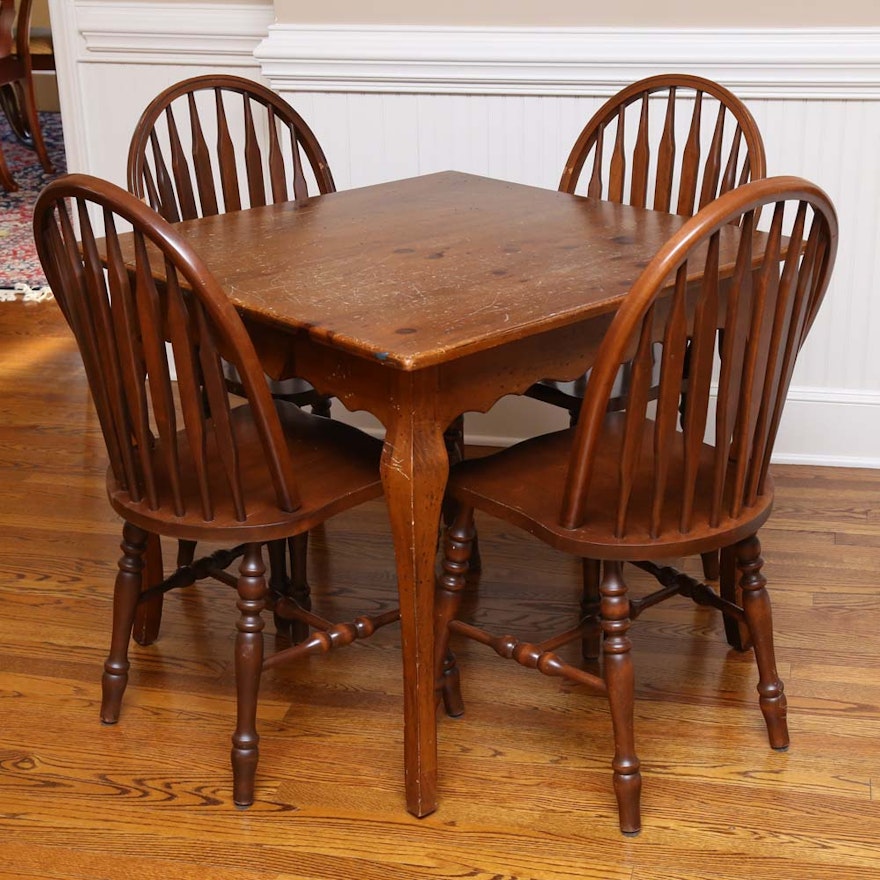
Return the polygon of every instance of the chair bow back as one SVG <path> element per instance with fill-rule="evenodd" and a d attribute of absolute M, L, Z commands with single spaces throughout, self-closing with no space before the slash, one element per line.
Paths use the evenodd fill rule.
<path fill-rule="evenodd" d="M 837 220 L 832 204 L 820 189 L 798 178 L 782 177 L 755 181 L 723 195 L 688 221 L 647 266 L 616 315 L 591 373 L 577 430 L 560 523 L 574 529 L 590 519 L 591 489 L 598 478 L 616 480 L 616 533 L 619 538 L 639 530 L 650 538 L 689 533 L 701 526 L 715 528 L 754 504 L 764 492 L 767 470 L 795 362 L 823 298 L 837 250 Z M 617 431 L 618 465 L 615 475 L 599 475 L 593 470 L 594 452 L 602 431 Z M 606 420 L 606 409 L 620 362 L 633 362 L 627 410 Z M 649 403 L 653 343 L 663 343 L 657 403 Z M 755 220 L 762 207 L 768 205 L 768 232 L 757 232 Z"/>
<path fill-rule="evenodd" d="M 172 222 L 308 197 L 311 182 L 320 194 L 336 191 L 332 176 L 320 144 L 302 117 L 278 95 L 256 82 L 232 76 L 214 75 L 190 78 L 166 89 L 149 104 L 139 121 L 129 149 L 128 166 L 128 188 L 138 196 L 146 196 L 151 206 Z"/>
<path fill-rule="evenodd" d="M 249 424 L 255 426 L 272 502 L 282 511 L 293 511 L 300 505 L 293 468 L 278 417 L 254 348 L 237 312 L 203 263 L 174 229 L 146 205 L 114 185 L 85 175 L 68 175 L 48 185 L 36 203 L 34 225 L 37 248 L 55 297 L 72 329 L 82 355 L 118 490 L 152 510 L 211 522 L 218 518 L 241 523 L 248 517 L 242 469 L 245 457 L 239 421 L 230 407 L 222 373 L 221 357 L 233 362 L 242 379 L 250 406 Z M 94 220 L 100 220 L 106 237 L 102 244 L 97 237 Z M 133 229 L 130 239 L 120 238 L 125 226 Z"/>
<path fill-rule="evenodd" d="M 744 183 L 765 176 L 765 151 L 757 125 L 745 105 L 725 87 L 704 78 L 681 74 L 665 74 L 638 81 L 611 98 L 592 117 L 573 146 L 561 178 L 559 190 L 575 193 L 583 172 L 588 180 L 583 193 L 589 197 L 690 216 L 720 195 Z"/>

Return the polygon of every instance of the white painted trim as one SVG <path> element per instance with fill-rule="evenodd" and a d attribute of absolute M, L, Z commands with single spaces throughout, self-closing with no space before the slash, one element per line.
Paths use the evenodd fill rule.
<path fill-rule="evenodd" d="M 516 28 L 409 26 L 307 25 L 282 23 L 273 25 L 254 54 L 276 91 L 310 91 L 556 95 L 611 95 L 623 85 L 653 73 L 672 71 L 696 73 L 724 83 L 742 97 L 775 98 L 880 98 L 880 28 L 737 29 L 595 28 Z"/>
<path fill-rule="evenodd" d="M 254 51 L 274 20 L 273 3 L 233 4 L 213 2 L 117 2 L 113 0 L 76 0 L 76 25 L 83 39 L 82 61 L 93 63 L 174 63 L 180 65 L 206 65 L 216 62 L 226 67 L 238 64 L 255 67 Z"/>
<path fill-rule="evenodd" d="M 862 406 L 873 407 L 880 413 L 880 391 L 852 390 L 854 389 L 802 386 L 794 386 L 789 389 L 787 397 L 787 403 L 794 401 L 811 404 L 831 405 Z"/>
<path fill-rule="evenodd" d="M 90 160 L 87 119 L 102 115 L 87 107 L 89 97 L 83 93 L 83 66 L 91 64 L 129 65 L 150 64 L 179 70 L 183 79 L 187 67 L 235 69 L 257 73 L 259 69 L 253 53 L 274 19 L 274 5 L 270 2 L 232 4 L 201 0 L 184 4 L 165 0 L 124 2 L 116 0 L 49 0 L 55 50 L 60 103 L 63 118 L 68 170 L 96 172 Z"/>
<path fill-rule="evenodd" d="M 849 467 L 880 468 L 880 451 L 876 439 L 880 434 L 880 392 L 802 386 L 790 388 L 772 461 L 780 463 Z"/>
<path fill-rule="evenodd" d="M 49 8 L 53 31 L 53 44 L 56 67 L 56 78 L 64 130 L 64 143 L 68 171 L 80 170 L 85 167 L 86 147 L 86 133 L 80 121 L 82 114 L 78 65 L 76 61 L 81 40 L 75 24 L 75 10 L 69 0 L 49 0 Z"/>

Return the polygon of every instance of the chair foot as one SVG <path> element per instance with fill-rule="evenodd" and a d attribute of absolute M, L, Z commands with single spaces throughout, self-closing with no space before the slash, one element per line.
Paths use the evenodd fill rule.
<path fill-rule="evenodd" d="M 451 717 L 460 717 L 464 714 L 465 710 L 460 687 L 460 675 L 454 654 L 449 650 L 444 664 L 441 687 L 442 697 L 445 713 Z"/>
<path fill-rule="evenodd" d="M 635 773 L 626 775 L 615 773 L 613 781 L 618 808 L 620 831 L 627 836 L 637 836 L 641 830 L 640 802 L 641 788 L 641 775 L 637 770 Z"/>
<path fill-rule="evenodd" d="M 257 747 L 249 748 L 239 748 L 233 747 L 231 754 L 231 760 L 233 772 L 233 801 L 236 807 L 243 809 L 252 805 L 254 800 L 255 778 L 259 755 Z"/>
<path fill-rule="evenodd" d="M 263 662 L 263 622 L 261 613 L 265 606 L 267 588 L 260 544 L 249 544 L 245 550 L 241 564 L 237 587 L 239 597 L 237 605 L 240 615 L 238 620 L 235 647 L 235 670 L 237 697 L 237 724 L 232 739 L 231 761 L 233 776 L 233 799 L 236 804 L 246 806 L 253 802 L 255 774 L 259 756 L 259 735 L 256 729 L 257 701 Z"/>
<path fill-rule="evenodd" d="M 128 671 L 115 673 L 105 670 L 102 679 L 102 698 L 100 718 L 101 722 L 106 725 L 115 725 L 118 721 L 123 697 L 128 681 Z"/>
<path fill-rule="evenodd" d="M 790 740 L 787 724 L 787 703 L 784 691 L 784 685 L 777 673 L 773 637 L 771 602 L 766 587 L 766 581 L 761 572 L 763 561 L 760 555 L 761 546 L 757 536 L 751 536 L 736 546 L 737 565 L 741 573 L 740 587 L 743 595 L 743 608 L 754 646 L 755 657 L 759 675 L 758 690 L 760 707 L 765 720 L 771 747 L 778 750 L 788 747 Z"/>
<path fill-rule="evenodd" d="M 641 829 L 640 810 L 641 778 L 640 763 L 635 750 L 634 737 L 634 673 L 628 632 L 630 625 L 630 605 L 627 595 L 627 588 L 622 576 L 622 563 L 606 561 L 600 586 L 603 635 L 604 672 L 615 740 L 615 753 L 612 763 L 614 789 L 618 805 L 620 829 L 625 834 L 635 834 Z"/>
<path fill-rule="evenodd" d="M 787 724 L 787 705 L 785 695 L 781 694 L 776 698 L 759 698 L 760 706 L 768 732 L 768 737 L 771 748 L 777 751 L 788 751 L 790 744 L 790 736 Z M 778 680 L 778 686 L 782 688 L 782 682 Z"/>
<path fill-rule="evenodd" d="M 109 725 L 118 722 L 123 695 L 127 685 L 129 668 L 128 647 L 132 632 L 137 605 L 143 582 L 144 560 L 148 535 L 145 531 L 129 523 L 125 523 L 121 545 L 122 555 L 119 560 L 113 600 L 113 620 L 110 651 L 104 665 L 102 688 L 101 721 Z"/>

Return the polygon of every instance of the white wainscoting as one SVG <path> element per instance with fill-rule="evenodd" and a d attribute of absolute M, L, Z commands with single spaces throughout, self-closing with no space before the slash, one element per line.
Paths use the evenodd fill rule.
<path fill-rule="evenodd" d="M 128 138 L 143 107 L 163 86 L 194 73 L 227 70 L 265 79 L 299 109 L 320 137 L 340 189 L 450 168 L 554 188 L 569 148 L 584 122 L 606 96 L 643 75 L 673 70 L 697 73 L 721 81 L 746 100 L 765 138 L 770 173 L 798 173 L 824 186 L 838 207 L 841 231 L 839 256 L 831 291 L 798 366 L 776 454 L 781 461 L 880 467 L 880 305 L 875 287 L 880 281 L 880 29 L 786 30 L 666 30 L 318 27 L 272 24 L 271 4 L 186 3 L 125 3 L 97 0 L 50 0 L 55 27 L 59 13 L 66 26 L 61 92 L 72 167 L 122 182 Z M 468 415 L 467 436 L 473 442 L 503 443 L 565 422 L 562 414 L 528 400 L 504 400 L 487 415 Z M 356 413 L 354 422 L 371 424 Z"/>
<path fill-rule="evenodd" d="M 266 35 L 275 15 L 272 3 L 178 2 L 117 2 L 113 0 L 49 0 L 58 72 L 59 91 L 69 170 L 95 174 L 124 186 L 128 143 L 143 109 L 165 87 L 187 77 L 205 73 L 232 73 L 261 80 L 261 71 L 253 52 Z"/>

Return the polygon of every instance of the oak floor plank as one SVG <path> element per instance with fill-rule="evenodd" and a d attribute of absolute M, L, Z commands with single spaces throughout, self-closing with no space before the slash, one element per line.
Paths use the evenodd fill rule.
<path fill-rule="evenodd" d="M 104 496 L 105 459 L 77 355 L 53 303 L 0 307 L 0 879 L 253 880 L 476 878 L 480 880 L 737 880 L 870 880 L 880 876 L 880 604 L 880 471 L 776 467 L 777 506 L 761 537 L 774 610 L 779 669 L 786 683 L 793 746 L 784 755 L 769 749 L 757 699 L 753 658 L 728 649 L 718 615 L 680 599 L 651 610 L 633 626 L 637 745 L 643 765 L 643 833 L 634 840 L 619 835 L 610 778 L 611 728 L 604 700 L 501 661 L 480 645 L 455 643 L 462 667 L 466 716 L 440 720 L 440 809 L 421 821 L 406 814 L 403 793 L 399 629 L 391 626 L 366 643 L 265 675 L 259 712 L 261 755 L 256 804 L 244 812 L 231 807 L 230 737 L 234 721 L 234 593 L 207 582 L 167 598 L 160 639 L 150 648 L 133 647 L 130 685 L 117 726 L 98 723 L 101 666 L 106 652 L 120 527 Z M 469 615 L 530 637 L 570 621 L 578 602 L 578 565 L 513 529 L 485 518 L 479 522 L 484 569 L 464 600 Z M 316 607 L 343 615 L 394 605 L 395 581 L 387 514 L 379 501 L 331 521 L 311 536 L 309 570 Z M 626 569 L 633 592 L 649 590 L 649 578 Z M 274 649 L 276 636 L 269 618 L 266 644 Z"/>

